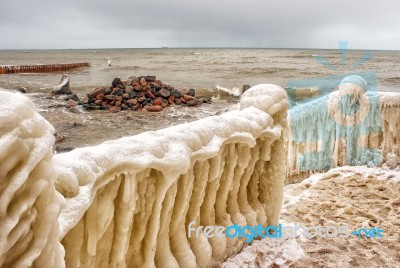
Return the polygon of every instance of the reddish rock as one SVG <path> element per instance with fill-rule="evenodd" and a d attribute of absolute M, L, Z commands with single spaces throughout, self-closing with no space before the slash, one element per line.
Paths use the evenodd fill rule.
<path fill-rule="evenodd" d="M 122 95 L 122 98 L 125 99 L 129 99 L 129 94 L 126 93 Z"/>
<path fill-rule="evenodd" d="M 193 100 L 195 98 L 192 96 L 188 95 L 184 95 L 183 98 L 187 101 Z"/>
<path fill-rule="evenodd" d="M 104 95 L 108 95 L 112 93 L 112 89 L 114 88 L 111 87 L 109 88 L 108 88 L 104 91 Z"/>
<path fill-rule="evenodd" d="M 130 99 L 126 101 L 126 103 L 134 105 L 138 103 L 138 100 L 136 99 Z"/>
<path fill-rule="evenodd" d="M 154 82 L 161 87 L 163 86 L 163 82 L 159 80 L 155 80 Z"/>
<path fill-rule="evenodd" d="M 152 93 L 152 92 L 148 90 L 147 92 L 146 90 L 145 96 L 149 98 L 154 99 L 155 97 Z"/>
<path fill-rule="evenodd" d="M 117 107 L 120 107 L 122 103 L 120 102 L 122 101 L 116 101 L 114 105 Z"/>
<path fill-rule="evenodd" d="M 129 99 L 133 99 L 133 98 L 137 97 L 138 93 L 135 91 L 131 91 L 133 92 L 129 93 Z"/>
<path fill-rule="evenodd" d="M 136 76 L 132 76 L 130 77 L 129 77 L 127 81 L 126 80 L 127 85 L 133 85 L 131 84 L 135 82 L 137 77 Z"/>
<path fill-rule="evenodd" d="M 190 106 L 197 106 L 201 103 L 200 102 L 197 98 L 193 98 L 192 100 L 187 101 L 187 105 Z"/>
<path fill-rule="evenodd" d="M 136 81 L 132 83 L 132 87 L 139 86 L 140 86 L 138 82 L 136 82 Z"/>
<path fill-rule="evenodd" d="M 137 85 L 133 87 L 134 90 L 138 92 L 142 91 L 142 87 L 139 85 Z"/>
<path fill-rule="evenodd" d="M 122 99 L 122 96 L 116 96 L 115 100 L 118 101 L 122 101 L 123 97 Z"/>
<path fill-rule="evenodd" d="M 175 89 L 173 90 L 171 90 L 171 95 L 175 97 L 176 98 L 180 98 L 182 96 L 180 92 L 181 91 L 179 91 Z"/>
<path fill-rule="evenodd" d="M 144 77 L 142 77 L 139 82 L 140 86 L 144 87 L 148 84 L 147 83 Z"/>
<path fill-rule="evenodd" d="M 162 87 L 160 85 L 155 82 L 151 82 L 150 85 L 151 89 L 152 88 L 160 89 Z"/>
<path fill-rule="evenodd" d="M 112 86 L 115 87 L 116 87 L 121 84 L 123 84 L 120 78 L 115 78 L 112 82 Z"/>
<path fill-rule="evenodd" d="M 171 94 L 169 90 L 163 88 L 159 90 L 159 91 L 155 94 L 164 98 L 168 98 L 170 95 Z"/>
<path fill-rule="evenodd" d="M 159 105 L 152 105 L 148 107 L 147 110 L 147 111 L 152 112 L 159 112 L 163 110 L 163 107 Z"/>
<path fill-rule="evenodd" d="M 169 98 L 169 104 L 173 104 L 175 99 L 175 97 L 171 95 Z"/>
<path fill-rule="evenodd" d="M 142 102 L 146 100 L 147 99 L 143 96 L 144 97 L 139 97 L 138 100 L 138 102 Z"/>
<path fill-rule="evenodd" d="M 177 105 L 181 105 L 182 103 L 181 99 L 180 98 L 176 98 L 175 101 L 175 102 Z"/>
<path fill-rule="evenodd" d="M 106 95 L 105 94 L 104 99 L 108 100 L 112 100 L 111 101 L 116 99 L 118 96 L 114 95 Z"/>
<path fill-rule="evenodd" d="M 107 102 L 103 101 L 102 103 L 101 101 L 101 106 L 108 106 Z"/>
<path fill-rule="evenodd" d="M 101 93 L 96 96 L 96 100 L 103 100 L 104 96 L 104 95 L 105 94 Z"/>
<path fill-rule="evenodd" d="M 156 76 L 145 76 L 144 79 L 148 82 L 154 82 L 156 80 Z"/>
<path fill-rule="evenodd" d="M 186 99 L 183 97 L 181 97 L 180 100 L 182 103 L 186 103 Z"/>
<path fill-rule="evenodd" d="M 133 91 L 133 87 L 131 86 L 126 86 L 125 89 L 125 93 L 129 94 L 130 93 Z"/>
<path fill-rule="evenodd" d="M 154 100 L 153 103 L 155 105 L 162 105 L 163 102 L 162 101 L 160 98 L 158 98 Z"/>
<path fill-rule="evenodd" d="M 98 87 L 100 88 L 96 88 L 91 91 L 93 92 L 88 93 L 87 96 L 89 98 L 95 98 L 97 95 L 105 92 L 105 88 L 103 87 Z"/>
<path fill-rule="evenodd" d="M 184 95 L 188 95 L 188 90 L 184 89 L 180 89 L 178 90 L 182 96 Z"/>
<path fill-rule="evenodd" d="M 109 112 L 116 113 L 121 111 L 121 108 L 119 107 L 111 107 L 109 110 L 111 111 Z"/>

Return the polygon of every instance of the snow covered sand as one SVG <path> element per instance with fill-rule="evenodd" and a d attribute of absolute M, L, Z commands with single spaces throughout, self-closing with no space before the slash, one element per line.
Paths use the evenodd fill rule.
<path fill-rule="evenodd" d="M 315 174 L 300 183 L 288 185 L 284 190 L 284 199 L 281 214 L 281 224 L 295 223 L 307 226 L 346 226 L 356 229 L 363 227 L 367 228 L 378 227 L 384 230 L 384 238 L 371 238 L 351 236 L 347 238 L 327 238 L 317 237 L 309 239 L 300 234 L 296 238 L 282 239 L 265 238 L 254 242 L 239 254 L 227 260 L 221 267 L 400 267 L 400 261 L 400 168 L 389 170 L 385 168 L 369 168 L 364 166 L 352 167 L 347 166 L 333 169 L 326 173 Z"/>

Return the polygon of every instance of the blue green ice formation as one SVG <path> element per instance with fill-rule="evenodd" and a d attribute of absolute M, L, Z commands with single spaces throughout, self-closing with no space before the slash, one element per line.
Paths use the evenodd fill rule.
<path fill-rule="evenodd" d="M 291 103 L 291 108 L 289 112 L 289 116 L 291 131 L 291 141 L 299 147 L 318 141 L 319 145 L 317 151 L 299 153 L 297 157 L 297 166 L 299 170 L 327 170 L 333 167 L 333 155 L 338 152 L 334 147 L 335 141 L 344 140 L 346 160 L 345 165 L 363 165 L 376 166 L 380 165 L 382 157 L 379 151 L 369 146 L 368 142 L 370 135 L 376 135 L 382 131 L 382 123 L 380 111 L 379 98 L 374 73 L 364 73 L 361 75 L 352 75 L 344 77 L 331 77 L 327 80 L 321 78 L 318 84 L 318 79 L 308 80 L 301 80 L 297 85 L 304 88 L 305 84 L 323 89 L 320 96 L 309 99 L 297 100 L 293 98 L 295 92 L 287 92 Z M 296 88 L 296 83 L 292 83 L 291 88 Z M 349 118 L 354 120 L 347 123 Z M 341 78 L 340 82 L 336 81 Z"/>

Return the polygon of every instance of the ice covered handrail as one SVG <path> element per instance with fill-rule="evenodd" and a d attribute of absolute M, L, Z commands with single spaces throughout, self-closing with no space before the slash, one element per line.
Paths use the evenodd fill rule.
<path fill-rule="evenodd" d="M 378 166 L 384 163 L 392 168 L 398 165 L 397 159 L 400 154 L 400 127 L 398 119 L 400 115 L 400 93 L 379 92 L 375 90 L 369 90 L 366 81 L 359 76 L 348 76 L 339 84 L 339 90 L 328 95 L 289 109 L 289 120 L 290 124 L 288 150 L 288 179 L 286 183 L 291 183 L 300 180 L 311 172 L 330 169 L 337 166 L 350 165 L 371 165 Z"/>
<path fill-rule="evenodd" d="M 279 214 L 286 171 L 286 155 L 285 148 L 287 100 L 284 90 L 274 85 L 260 85 L 249 90 L 242 96 L 239 110 L 193 122 L 104 143 L 100 145 L 80 149 L 46 158 L 48 170 L 45 177 L 38 169 L 35 174 L 42 180 L 47 179 L 46 192 L 58 197 L 62 194 L 61 200 L 44 198 L 47 202 L 24 206 L 25 202 L 21 201 L 20 217 L 9 218 L 7 205 L 4 206 L 1 222 L 9 226 L 8 233 L 3 233 L 0 242 L 0 265 L 15 263 L 24 255 L 31 264 L 39 266 L 96 267 L 102 266 L 113 267 L 186 267 L 216 265 L 243 247 L 243 239 L 207 238 L 203 235 L 187 238 L 187 224 L 195 220 L 198 225 L 225 226 L 233 224 L 246 225 L 270 225 L 278 223 Z M 23 215 L 27 214 L 34 218 L 51 206 L 55 206 L 53 216 L 60 212 L 56 208 L 65 201 L 65 206 L 59 215 L 57 224 L 56 218 L 47 217 L 59 230 L 58 235 L 48 233 L 48 229 L 35 230 L 33 221 L 24 221 Z M 14 232 L 10 221 L 20 224 L 30 233 L 40 232 L 39 237 L 46 237 L 36 252 L 42 256 L 42 249 L 46 249 L 46 259 L 33 254 L 27 254 L 23 248 L 35 236 L 17 236 L 10 245 L 9 238 Z M 0 198 L 16 199 L 20 197 L 32 182 L 32 176 L 25 173 L 25 177 L 19 181 L 19 188 L 14 186 L 15 193 L 7 188 L 8 180 L 1 180 Z M 52 137 L 45 136 L 40 147 L 51 155 Z M 30 103 L 26 98 L 15 94 L 12 98 L 21 98 Z M 18 170 L 23 163 L 18 162 L 13 169 Z M 26 114 L 37 114 L 31 107 Z M 19 113 L 13 112 L 9 117 L 16 117 Z M 62 254 L 65 249 L 65 259 Z"/>
<path fill-rule="evenodd" d="M 194 221 L 202 225 L 258 224 L 277 224 L 285 172 L 284 131 L 287 105 L 285 93 L 282 89 L 270 85 L 250 90 L 241 100 L 241 111 L 235 111 L 195 122 L 104 143 L 99 146 L 80 149 L 53 157 L 59 175 L 56 188 L 67 197 L 67 207 L 60 216 L 61 237 L 66 250 L 66 264 L 72 267 L 80 265 L 94 267 L 107 263 L 111 266 L 146 267 L 178 267 L 204 266 L 221 261 L 241 248 L 243 241 L 201 237 L 188 239 L 186 229 L 189 222 Z M 271 115 L 252 106 L 267 110 L 271 108 Z M 272 115 L 283 120 L 275 121 Z M 261 104 L 262 100 L 268 101 L 267 105 Z M 275 103 L 279 104 L 281 108 L 276 108 Z"/>

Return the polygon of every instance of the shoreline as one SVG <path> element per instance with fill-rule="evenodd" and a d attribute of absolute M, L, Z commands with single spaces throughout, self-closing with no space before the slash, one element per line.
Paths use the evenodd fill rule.
<path fill-rule="evenodd" d="M 46 201 L 36 208 L 41 215 L 52 215 L 51 222 L 44 216 L 43 225 L 53 225 L 52 234 L 33 229 L 32 241 L 41 237 L 48 239 L 37 259 L 27 255 L 28 260 L 38 264 L 47 264 L 46 252 L 54 248 L 57 252 L 57 263 L 62 263 L 65 254 L 65 264 L 72 266 L 87 263 L 93 267 L 105 262 L 121 265 L 162 265 L 175 266 L 216 265 L 240 251 L 244 244 L 243 239 L 211 238 L 204 236 L 198 239 L 186 237 L 185 224 L 188 219 L 210 226 L 229 226 L 233 223 L 243 225 L 278 225 L 280 212 L 284 221 L 314 225 L 335 224 L 341 222 L 360 226 L 355 227 L 381 227 L 389 236 L 389 243 L 400 239 L 392 235 L 396 225 L 400 224 L 397 208 L 399 187 L 397 147 L 398 123 L 392 119 L 400 112 L 397 99 L 382 95 L 383 105 L 370 104 L 376 116 L 382 107 L 383 136 L 373 139 L 378 147 L 391 149 L 385 162 L 396 171 L 382 171 L 386 167 L 369 170 L 364 166 L 356 168 L 345 167 L 334 169 L 299 183 L 286 186 L 284 204 L 281 211 L 284 184 L 290 161 L 286 159 L 293 149 L 287 147 L 288 140 L 293 142 L 288 114 L 289 103 L 285 90 L 278 86 L 261 83 L 242 94 L 238 109 L 189 123 L 134 135 L 107 141 L 99 145 L 80 148 L 64 154 L 52 154 L 54 127 L 40 115 L 32 101 L 20 94 L 1 92 L 4 97 L 0 99 L 8 109 L 1 119 L 13 124 L 2 137 L 12 155 L 12 161 L 5 162 L 3 174 L 16 172 L 23 184 L 6 191 L 0 197 L 9 200 L 1 207 L 7 217 L 13 217 L 6 210 L 37 182 L 48 186 L 46 191 L 30 192 L 32 207 L 39 200 L 52 200 L 54 212 L 48 210 Z M 277 257 L 264 247 L 257 249 L 257 240 L 252 255 L 257 263 L 272 261 L 276 265 L 297 265 L 301 267 L 336 263 L 338 253 L 344 251 L 347 255 L 340 262 L 346 265 L 358 265 L 355 259 L 361 254 L 372 256 L 381 249 L 390 251 L 385 259 L 377 258 L 377 265 L 397 262 L 398 248 L 386 243 L 374 244 L 371 250 L 368 243 L 362 244 L 364 251 L 345 251 L 348 241 L 339 242 L 332 251 L 330 243 L 317 238 L 322 248 L 301 240 L 275 245 Z M 240 255 L 251 249 L 251 245 L 233 259 L 249 263 L 248 256 Z M 6 252 L 5 264 L 17 261 L 12 252 Z M 323 102 L 322 109 L 312 110 L 324 115 L 316 118 L 325 119 L 328 115 Z M 359 90 L 356 83 L 347 83 L 344 89 Z M 15 144 L 15 138 L 21 145 L 17 154 L 11 150 Z M 332 128 L 325 131 L 315 131 L 316 138 L 329 132 Z M 20 170 L 19 158 L 29 158 Z M 306 152 L 303 147 L 296 151 L 296 158 Z M 343 156 L 347 146 L 337 149 L 339 156 Z M 19 220 L 22 228 L 36 228 Z M 292 256 L 287 257 L 282 247 L 289 248 Z M 7 139 L 8 132 L 15 133 L 14 139 Z M 388 205 L 382 204 L 382 200 L 390 200 Z M 16 113 L 24 106 L 24 113 Z M 372 205 L 373 213 L 366 211 Z M 354 139 L 355 135 L 348 135 L 348 139 Z M 359 214 L 354 220 L 354 210 Z M 332 135 L 335 140 L 343 137 Z M 17 183 L 10 177 L 10 184 Z M 360 93 L 349 96 L 365 96 Z M 339 108 L 329 112 L 341 112 Z M 17 238 L 16 243 L 25 242 Z M 28 213 L 32 213 L 27 204 Z"/>

